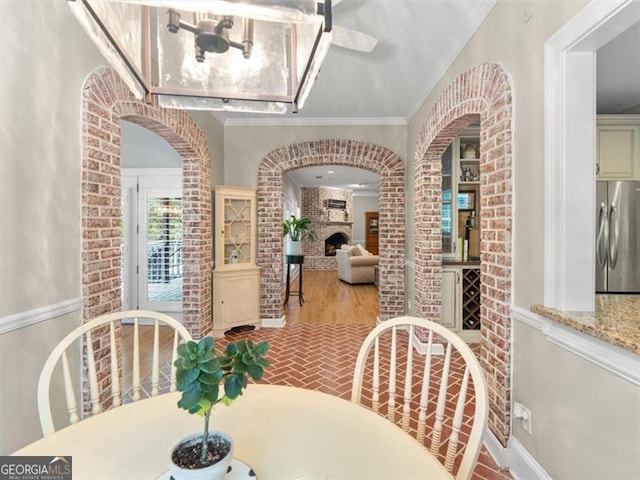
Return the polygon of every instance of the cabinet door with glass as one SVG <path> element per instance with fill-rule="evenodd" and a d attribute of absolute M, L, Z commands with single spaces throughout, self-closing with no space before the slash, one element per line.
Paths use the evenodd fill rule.
<path fill-rule="evenodd" d="M 215 187 L 215 230 L 214 234 L 215 240 L 215 270 L 234 270 L 255 266 L 256 260 L 256 196 L 255 189 L 235 187 Z"/>

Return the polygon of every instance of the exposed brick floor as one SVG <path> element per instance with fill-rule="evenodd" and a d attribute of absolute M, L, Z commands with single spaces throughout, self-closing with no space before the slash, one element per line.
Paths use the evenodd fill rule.
<path fill-rule="evenodd" d="M 288 385 L 316 390 L 348 399 L 350 398 L 352 380 L 357 354 L 364 339 L 372 327 L 367 325 L 319 324 L 293 324 L 280 329 L 261 329 L 256 331 L 231 333 L 224 339 L 217 341 L 216 349 L 223 349 L 227 340 L 250 339 L 254 341 L 267 340 L 270 345 L 270 351 L 268 355 L 271 365 L 266 371 L 262 383 Z M 506 472 L 499 469 L 483 446 L 472 480 L 510 480 L 511 476 Z M 457 367 L 460 363 L 454 361 L 450 373 L 451 383 L 455 384 L 463 373 Z M 466 437 L 461 434 L 461 442 Z"/>

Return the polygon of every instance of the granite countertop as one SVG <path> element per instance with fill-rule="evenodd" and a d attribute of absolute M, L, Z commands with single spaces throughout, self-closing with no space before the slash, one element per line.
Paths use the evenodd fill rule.
<path fill-rule="evenodd" d="M 531 311 L 545 317 L 614 345 L 618 346 L 635 353 L 640 353 L 640 295 L 595 294 L 595 312 L 581 312 L 561 311 L 545 307 L 541 305 L 532 305 Z"/>

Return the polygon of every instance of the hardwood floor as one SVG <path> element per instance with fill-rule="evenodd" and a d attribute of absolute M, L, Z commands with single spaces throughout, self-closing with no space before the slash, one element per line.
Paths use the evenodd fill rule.
<path fill-rule="evenodd" d="M 336 271 L 304 271 L 303 273 L 303 284 L 304 304 L 300 306 L 297 296 L 291 296 L 284 311 L 286 318 L 287 324 L 358 324 L 375 325 L 378 313 L 378 291 L 374 284 L 351 285 L 339 280 Z M 298 280 L 296 277 L 291 283 L 291 290 L 298 290 Z"/>

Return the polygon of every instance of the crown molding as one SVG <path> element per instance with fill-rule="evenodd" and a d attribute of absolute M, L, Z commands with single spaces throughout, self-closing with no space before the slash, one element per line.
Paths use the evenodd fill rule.
<path fill-rule="evenodd" d="M 407 113 L 404 118 L 407 125 L 415 115 L 454 61 L 482 23 L 495 4 L 497 0 L 490 0 L 485 2 L 481 1 L 476 3 L 472 13 L 463 27 L 458 30 L 458 34 L 455 39 L 451 42 L 449 50 L 443 53 L 437 67 L 433 69 L 431 77 L 426 80 L 425 86 L 413 107 Z"/>
<path fill-rule="evenodd" d="M 250 118 L 228 118 L 223 120 L 219 119 L 225 127 L 230 126 L 334 126 L 338 125 L 375 126 L 406 126 L 407 124 L 404 118 L 398 117 L 368 117 L 328 118 L 285 117 L 277 118 L 259 118 L 254 117 Z"/>

